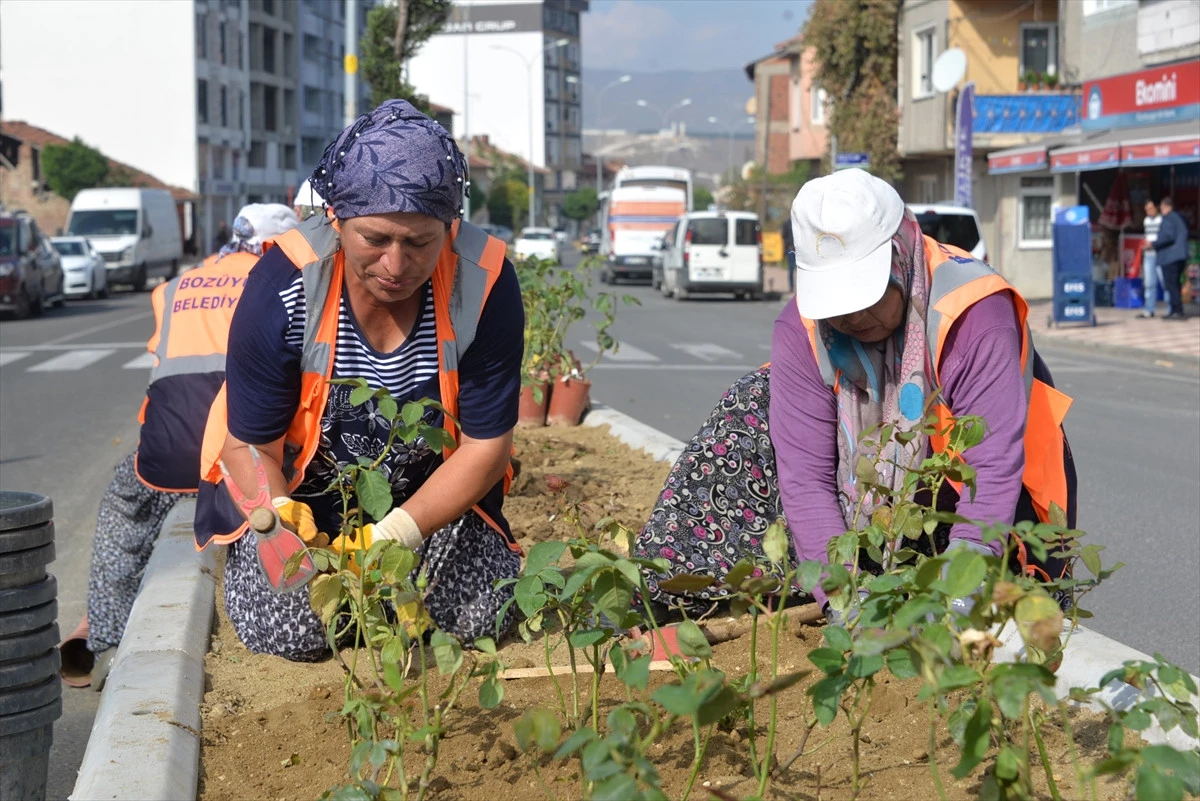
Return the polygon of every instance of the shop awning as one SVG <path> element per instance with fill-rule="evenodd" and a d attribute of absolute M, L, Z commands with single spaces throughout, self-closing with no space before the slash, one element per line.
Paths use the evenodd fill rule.
<path fill-rule="evenodd" d="M 1120 166 L 1151 166 L 1200 161 L 1200 136 L 1194 122 L 1096 132 L 1079 143 L 1049 150 L 1050 168 L 1052 172 L 1071 172 L 1114 168 Z"/>
<path fill-rule="evenodd" d="M 1120 165 L 1120 148 L 1117 142 L 1060 148 L 1050 152 L 1050 167 L 1052 172 L 1070 172 L 1113 168 Z"/>
<path fill-rule="evenodd" d="M 1047 147 L 1043 145 L 1014 148 L 988 154 L 988 172 L 992 175 L 1020 172 L 1044 170 L 1048 163 Z"/>

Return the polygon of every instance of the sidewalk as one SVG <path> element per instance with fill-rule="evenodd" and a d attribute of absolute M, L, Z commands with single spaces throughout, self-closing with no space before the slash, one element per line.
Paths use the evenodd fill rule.
<path fill-rule="evenodd" d="M 1160 317 L 1139 320 L 1140 309 L 1130 309 L 1099 307 L 1095 309 L 1098 324 L 1094 327 L 1080 323 L 1064 323 L 1052 328 L 1046 323 L 1052 313 L 1051 301 L 1035 301 L 1030 304 L 1029 322 L 1036 341 L 1082 346 L 1131 354 L 1139 352 L 1164 358 L 1177 358 L 1200 363 L 1200 316 L 1195 305 L 1188 306 L 1188 319 L 1181 321 L 1165 321 Z M 1165 308 L 1160 305 L 1159 314 L 1165 314 Z"/>

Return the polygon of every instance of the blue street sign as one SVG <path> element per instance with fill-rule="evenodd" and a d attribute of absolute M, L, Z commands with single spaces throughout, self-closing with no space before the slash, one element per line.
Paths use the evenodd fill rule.
<path fill-rule="evenodd" d="M 856 168 L 860 168 L 865 169 L 869 167 L 869 154 L 864 152 L 845 152 L 836 154 L 835 163 L 835 169 Z"/>

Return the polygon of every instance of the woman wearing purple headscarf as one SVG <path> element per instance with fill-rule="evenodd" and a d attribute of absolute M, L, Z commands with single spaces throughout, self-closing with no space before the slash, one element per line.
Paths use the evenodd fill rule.
<path fill-rule="evenodd" d="M 330 145 L 310 178 L 327 211 L 303 222 L 296 237 L 268 250 L 249 276 L 231 328 L 227 375 L 227 439 L 220 455 L 243 491 L 252 497 L 255 485 L 248 445 L 254 445 L 266 462 L 272 495 L 283 522 L 312 544 L 341 531 L 342 500 L 333 487 L 340 469 L 363 458 L 378 460 L 391 485 L 394 507 L 383 519 L 334 545 L 368 546 L 370 537 L 397 540 L 416 551 L 430 583 L 425 603 L 436 625 L 468 642 L 495 631 L 497 614 L 512 590 L 494 590 L 495 580 L 517 576 L 521 559 L 501 510 L 518 404 L 524 323 L 520 292 L 514 269 L 482 231 L 460 219 L 468 179 L 466 162 L 448 132 L 404 101 L 391 100 L 355 121 Z M 314 319 L 338 315 L 330 379 L 364 379 L 371 387 L 384 387 L 399 404 L 429 398 L 446 402 L 439 345 L 468 293 L 459 288 L 486 273 L 488 283 L 474 297 L 477 310 L 456 334 L 462 349 L 457 358 L 459 445 L 448 458 L 423 441 L 386 447 L 389 423 L 374 399 L 360 406 L 350 403 L 350 385 L 330 384 L 312 459 L 302 463 L 292 450 L 312 443 L 295 441 L 296 421 L 303 418 L 302 365 L 310 364 Z M 248 532 L 230 544 L 225 581 L 226 610 L 241 639 L 250 649 L 296 660 L 317 660 L 329 650 L 324 629 L 309 607 L 308 592 L 272 594 L 257 563 L 254 533 Z M 197 537 L 233 530 L 210 524 L 221 510 L 201 503 L 197 513 Z M 331 270 L 329 296 L 315 294 L 308 277 Z M 295 262 L 296 252 L 311 252 L 316 260 L 307 265 Z M 430 408 L 425 423 L 442 425 L 442 414 Z M 297 482 L 284 479 L 290 467 L 303 475 Z"/>

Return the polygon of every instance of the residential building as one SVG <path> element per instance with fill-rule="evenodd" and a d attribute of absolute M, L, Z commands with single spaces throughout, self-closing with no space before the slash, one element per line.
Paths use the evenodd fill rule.
<path fill-rule="evenodd" d="M 408 65 L 408 79 L 418 91 L 454 105 L 453 134 L 460 139 L 474 132 L 486 132 L 497 147 L 530 160 L 538 167 L 546 169 L 544 195 L 536 200 L 536 221 L 557 224 L 564 220 L 561 207 L 564 196 L 578 187 L 582 162 L 582 99 L 580 78 L 582 46 L 579 18 L 588 8 L 588 0 L 458 0 L 444 29 L 429 39 Z"/>
<path fill-rule="evenodd" d="M 754 85 L 754 95 L 745 111 L 755 118 L 755 163 L 765 166 L 768 175 L 781 175 L 788 172 L 791 160 L 791 126 L 799 88 L 793 84 L 792 64 L 794 51 L 799 48 L 800 36 L 777 45 L 772 53 L 746 65 L 745 72 Z"/>
<path fill-rule="evenodd" d="M 991 264 L 1028 298 L 1048 297 L 1051 291 L 1051 209 L 1076 195 L 1073 178 L 1051 175 L 1043 163 L 1027 176 L 1006 172 L 988 177 L 984 155 L 988 150 L 1021 149 L 1052 141 L 1079 123 L 1078 96 L 1061 69 L 1058 10 L 1071 2 L 1011 0 L 904 0 L 898 23 L 898 100 L 901 111 L 898 145 L 902 158 L 903 179 L 897 187 L 907 202 L 951 202 L 955 194 L 955 120 L 962 87 L 974 83 L 972 184 L 973 205 L 980 218 Z M 966 73 L 954 89 L 940 93 L 934 85 L 933 67 L 940 55 L 950 48 L 959 48 L 966 56 Z"/>

